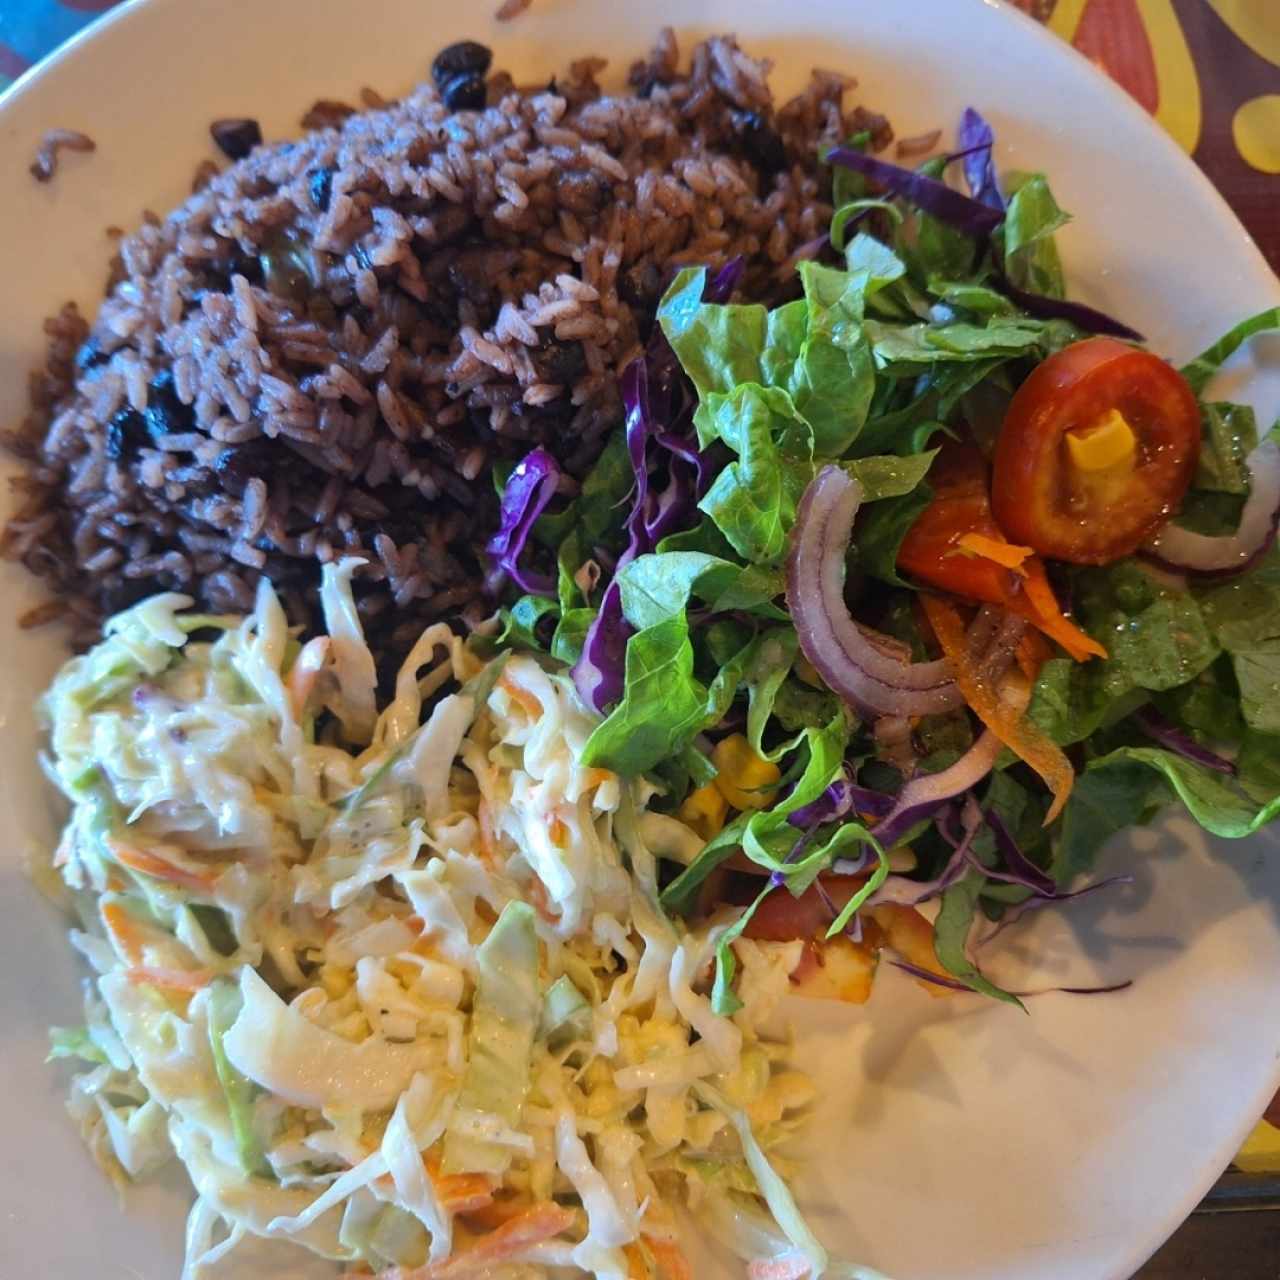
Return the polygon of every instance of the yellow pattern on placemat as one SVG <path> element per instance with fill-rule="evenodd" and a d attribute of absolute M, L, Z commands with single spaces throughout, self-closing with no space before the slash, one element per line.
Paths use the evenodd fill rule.
<path fill-rule="evenodd" d="M 1280 174 L 1280 95 L 1270 94 L 1254 98 L 1242 104 L 1235 113 L 1232 123 L 1233 136 L 1237 149 L 1248 164 L 1263 173 Z"/>
<path fill-rule="evenodd" d="M 1154 117 L 1188 153 L 1194 152 L 1199 142 L 1201 126 L 1201 92 L 1193 58 L 1171 0 L 1136 0 L 1151 46 L 1156 67 L 1159 87 L 1158 107 Z"/>
<path fill-rule="evenodd" d="M 1259 1122 L 1233 1161 L 1236 1167 L 1247 1173 L 1259 1174 L 1280 1172 L 1280 1130 L 1264 1120 Z"/>
<path fill-rule="evenodd" d="M 1280 66 L 1280 4 L 1275 0 L 1208 0 L 1211 7 L 1231 29 L 1238 38 L 1260 56 Z"/>

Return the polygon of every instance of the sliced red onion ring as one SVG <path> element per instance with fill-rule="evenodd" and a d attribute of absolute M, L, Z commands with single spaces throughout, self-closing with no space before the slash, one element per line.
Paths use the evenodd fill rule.
<path fill-rule="evenodd" d="M 931 816 L 947 801 L 966 792 L 989 773 L 1003 748 L 1003 743 L 989 730 L 985 730 L 966 754 L 947 769 L 931 774 L 920 774 L 908 781 L 897 795 L 893 809 L 871 829 L 871 833 L 886 850 L 892 847 L 917 823 Z"/>
<path fill-rule="evenodd" d="M 843 598 L 846 552 L 862 493 L 860 484 L 839 467 L 827 465 L 810 483 L 799 506 L 787 568 L 787 599 L 802 650 L 833 692 L 850 703 L 867 720 L 882 715 L 923 715 L 949 710 L 963 702 L 946 660 L 918 663 L 903 661 L 867 635 L 851 618 Z"/>
<path fill-rule="evenodd" d="M 1157 536 L 1146 544 L 1145 551 L 1164 567 L 1209 576 L 1225 576 L 1239 573 L 1251 567 L 1274 544 L 1280 515 L 1280 445 L 1266 440 L 1250 454 L 1246 462 L 1250 477 L 1250 490 L 1236 534 L 1216 537 L 1199 534 L 1172 524 L 1166 525 Z"/>

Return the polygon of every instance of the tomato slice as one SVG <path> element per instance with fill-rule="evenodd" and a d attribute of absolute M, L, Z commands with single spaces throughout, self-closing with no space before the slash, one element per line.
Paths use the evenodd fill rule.
<path fill-rule="evenodd" d="M 1096 337 L 1073 344 L 1041 363 L 1016 392 L 1006 415 L 995 450 L 992 501 L 995 520 L 1012 541 L 1028 545 L 1044 557 L 1084 564 L 1105 564 L 1134 552 L 1178 508 L 1194 474 L 1200 447 L 1200 413 L 1194 394 L 1184 377 L 1158 357 L 1112 338 Z"/>
<path fill-rule="evenodd" d="M 909 531 L 900 548 L 897 563 L 902 570 L 925 583 L 969 600 L 1002 605 L 1026 618 L 1078 660 L 1107 655 L 1104 648 L 1063 617 L 1041 562 L 1028 548 L 1010 544 L 994 518 L 988 493 L 988 467 L 976 446 L 954 442 L 944 446 L 928 475 L 935 497 Z"/>

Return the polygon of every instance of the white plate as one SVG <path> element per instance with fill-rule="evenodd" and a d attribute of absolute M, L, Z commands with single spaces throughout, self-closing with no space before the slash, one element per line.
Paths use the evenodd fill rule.
<path fill-rule="evenodd" d="M 1047 169 L 1062 204 L 1077 215 L 1061 241 L 1077 292 L 1136 323 L 1170 356 L 1184 359 L 1244 315 L 1280 301 L 1276 279 L 1214 190 L 1124 94 L 1024 17 L 989 0 L 810 0 L 804 5 L 755 0 L 541 1 L 508 27 L 489 20 L 497 0 L 467 6 L 432 0 L 137 0 L 14 87 L 0 106 L 0 169 L 9 179 L 0 211 L 0 416 L 11 421 L 23 412 L 25 372 L 39 357 L 39 320 L 69 296 L 95 306 L 109 254 L 102 227 L 134 224 L 142 207 L 165 209 L 182 197 L 215 116 L 254 114 L 270 136 L 286 136 L 315 97 L 353 98 L 363 83 L 394 93 L 422 76 L 438 47 L 464 35 L 487 40 L 516 72 L 548 74 L 586 50 L 609 55 L 618 74 L 666 21 L 685 37 L 727 29 L 776 59 L 775 88 L 791 91 L 814 63 L 858 74 L 863 102 L 889 112 L 902 136 L 954 122 L 964 104 L 977 104 L 996 125 L 999 167 Z M 1021 982 L 1136 978 L 1132 992 L 1100 998 L 1045 996 L 1025 1016 L 970 999 L 937 1001 L 889 973 L 865 1010 L 804 1009 L 803 1063 L 820 1071 L 823 1091 L 804 1196 L 829 1243 L 901 1280 L 1124 1280 L 1179 1222 L 1225 1165 L 1279 1080 L 1280 867 L 1267 837 L 1211 851 L 1185 820 L 1120 843 L 1107 864 L 1136 870 L 1133 887 L 1042 919 L 1011 946 L 1028 958 Z M 130 1193 L 127 1217 L 84 1153 L 61 1109 L 61 1073 L 42 1067 L 47 1022 L 78 1018 L 77 973 L 57 920 L 25 883 L 20 864 L 28 844 L 51 838 L 54 817 L 35 764 L 31 701 L 59 659 L 51 634 L 17 635 L 5 614 L 0 630 L 1 804 L 9 822 L 0 905 L 0 1129 L 8 1156 L 0 1165 L 0 1275 L 165 1279 L 178 1273 L 183 1202 L 174 1187 Z M 70 156 L 54 184 L 40 188 L 24 172 L 40 133 L 53 125 L 87 129 L 100 144 L 93 157 Z M 1244 369 L 1248 397 L 1273 417 L 1280 404 L 1280 343 L 1254 344 L 1262 370 Z M 23 575 L 7 565 L 0 576 L 14 606 L 35 597 Z"/>

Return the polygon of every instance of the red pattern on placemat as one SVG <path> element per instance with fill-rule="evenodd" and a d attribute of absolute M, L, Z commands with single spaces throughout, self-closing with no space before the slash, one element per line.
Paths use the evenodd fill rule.
<path fill-rule="evenodd" d="M 15 78 L 28 69 L 30 63 L 17 52 L 4 43 L 0 43 L 0 77 Z"/>
<path fill-rule="evenodd" d="M 1082 16 L 1074 41 L 1075 47 L 1119 83 L 1149 112 L 1155 113 L 1159 101 L 1159 89 L 1155 63 L 1146 29 L 1135 0 L 1090 0 Z"/>

